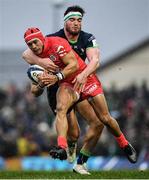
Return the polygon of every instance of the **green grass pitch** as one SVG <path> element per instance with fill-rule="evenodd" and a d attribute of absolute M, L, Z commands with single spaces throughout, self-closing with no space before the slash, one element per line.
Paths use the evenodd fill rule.
<path fill-rule="evenodd" d="M 0 179 L 149 179 L 149 170 L 143 171 L 135 170 L 131 170 L 125 171 L 127 170 L 121 171 L 118 170 L 114 171 L 91 171 L 91 175 L 81 175 L 74 173 L 70 171 L 0 171 Z"/>

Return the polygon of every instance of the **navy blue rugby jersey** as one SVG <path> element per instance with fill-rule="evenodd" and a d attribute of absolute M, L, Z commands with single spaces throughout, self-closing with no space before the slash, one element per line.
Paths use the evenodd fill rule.
<path fill-rule="evenodd" d="M 92 47 L 98 47 L 98 43 L 97 45 L 95 37 L 91 34 L 83 31 L 81 31 L 77 41 L 76 42 L 70 41 L 69 41 L 65 35 L 64 30 L 65 29 L 62 29 L 57 32 L 52 34 L 48 34 L 47 37 L 52 36 L 56 36 L 61 37 L 67 40 L 75 52 L 85 61 L 86 57 L 86 49 Z"/>

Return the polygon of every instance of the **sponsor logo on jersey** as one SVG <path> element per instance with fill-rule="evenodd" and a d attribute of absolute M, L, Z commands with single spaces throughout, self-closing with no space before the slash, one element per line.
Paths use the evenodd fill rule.
<path fill-rule="evenodd" d="M 97 85 L 94 83 L 88 86 L 84 89 L 84 93 L 89 94 L 93 93 L 97 88 Z"/>

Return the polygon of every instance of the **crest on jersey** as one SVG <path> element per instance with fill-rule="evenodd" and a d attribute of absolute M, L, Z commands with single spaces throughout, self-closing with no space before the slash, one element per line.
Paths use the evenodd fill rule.
<path fill-rule="evenodd" d="M 53 54 L 49 56 L 49 59 L 53 61 L 57 60 L 56 59 L 56 58 Z"/>

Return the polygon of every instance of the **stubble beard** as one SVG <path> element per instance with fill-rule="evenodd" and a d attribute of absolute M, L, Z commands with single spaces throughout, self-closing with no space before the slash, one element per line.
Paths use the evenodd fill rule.
<path fill-rule="evenodd" d="M 78 35 L 80 33 L 81 29 L 77 30 L 79 31 L 75 31 L 69 30 L 71 29 L 66 26 L 66 31 L 70 34 L 74 36 Z"/>

